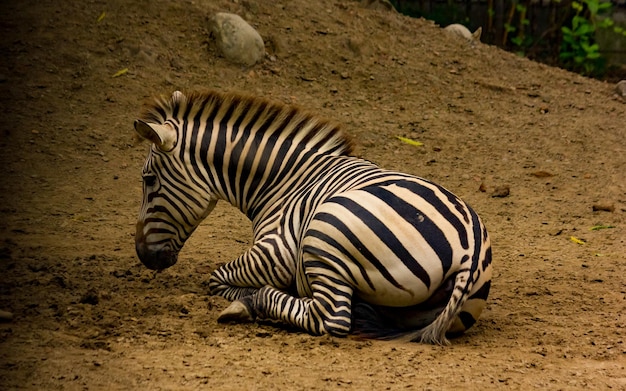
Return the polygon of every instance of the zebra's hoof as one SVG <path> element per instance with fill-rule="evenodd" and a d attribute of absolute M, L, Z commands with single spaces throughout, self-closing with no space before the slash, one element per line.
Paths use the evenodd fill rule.
<path fill-rule="evenodd" d="M 224 311 L 223 310 L 217 319 L 219 323 L 227 323 L 231 322 L 236 323 L 249 323 L 254 321 L 254 317 L 247 305 L 238 300 L 231 303 Z"/>

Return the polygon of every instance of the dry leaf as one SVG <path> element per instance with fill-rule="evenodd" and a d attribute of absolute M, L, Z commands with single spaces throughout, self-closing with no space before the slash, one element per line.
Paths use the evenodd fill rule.
<path fill-rule="evenodd" d="M 410 145 L 417 146 L 422 146 L 425 145 L 421 142 L 417 141 L 407 138 L 399 136 L 396 136 L 396 138 L 405 143 Z"/>

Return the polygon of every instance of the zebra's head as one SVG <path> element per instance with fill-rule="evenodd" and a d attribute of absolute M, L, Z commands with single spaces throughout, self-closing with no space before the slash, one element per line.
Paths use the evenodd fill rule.
<path fill-rule="evenodd" d="M 167 116 L 154 122 L 136 119 L 134 126 L 139 135 L 153 143 L 142 171 L 143 185 L 143 198 L 136 229 L 135 243 L 137 255 L 143 264 L 152 270 L 160 270 L 170 267 L 177 262 L 178 254 L 185 242 L 204 218 L 212 211 L 217 202 L 217 198 L 212 197 L 205 184 L 196 177 L 185 162 L 186 152 L 178 141 L 184 129 L 178 127 L 179 120 Z M 172 100 L 180 98 L 174 93 Z"/>

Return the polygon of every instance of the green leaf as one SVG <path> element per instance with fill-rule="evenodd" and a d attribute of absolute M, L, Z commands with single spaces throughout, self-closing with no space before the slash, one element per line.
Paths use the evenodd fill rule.
<path fill-rule="evenodd" d="M 586 42 L 582 41 L 581 40 L 580 45 L 584 51 L 588 53 L 588 52 L 593 51 L 591 48 L 591 46 Z"/>
<path fill-rule="evenodd" d="M 599 6 L 598 2 L 594 1 L 588 1 L 586 2 L 589 10 L 592 15 L 596 15 L 598 11 Z"/>
<path fill-rule="evenodd" d="M 599 27 L 602 28 L 607 28 L 613 26 L 614 24 L 613 20 L 609 18 L 605 18 L 599 23 Z"/>
<path fill-rule="evenodd" d="M 595 29 L 593 25 L 587 24 L 582 24 L 576 31 L 576 33 L 579 35 L 587 35 L 594 32 Z"/>

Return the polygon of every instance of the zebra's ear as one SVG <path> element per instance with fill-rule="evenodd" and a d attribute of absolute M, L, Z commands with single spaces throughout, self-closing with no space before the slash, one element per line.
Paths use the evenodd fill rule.
<path fill-rule="evenodd" d="M 478 29 L 473 33 L 472 34 L 472 40 L 475 41 L 480 41 L 480 39 L 482 31 L 482 27 L 478 27 Z"/>
<path fill-rule="evenodd" d="M 168 152 L 172 150 L 176 144 L 177 140 L 177 134 L 173 127 L 169 124 L 150 124 L 141 120 L 136 120 L 134 123 L 134 128 L 140 136 L 154 143 L 157 147 L 163 151 Z"/>

